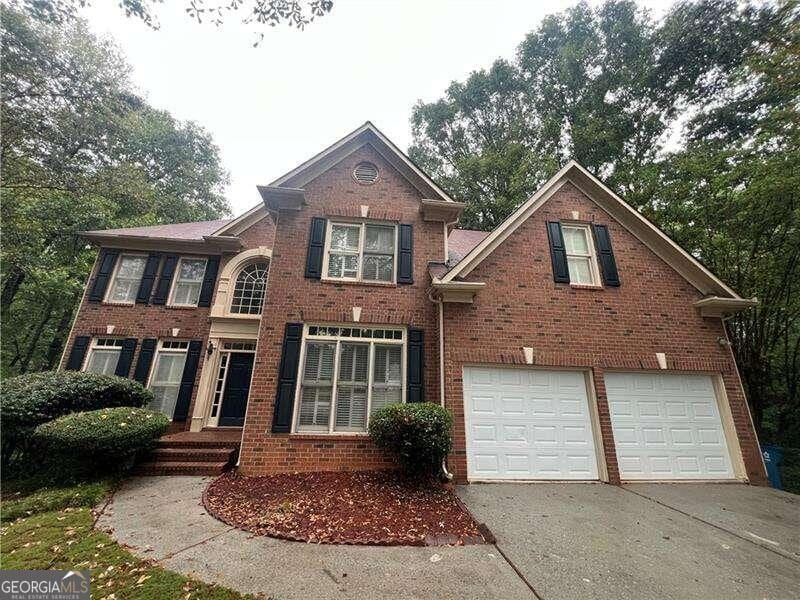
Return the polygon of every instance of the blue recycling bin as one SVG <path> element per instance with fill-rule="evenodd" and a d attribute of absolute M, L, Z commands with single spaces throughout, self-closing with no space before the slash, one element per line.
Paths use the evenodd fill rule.
<path fill-rule="evenodd" d="M 761 449 L 769 480 L 772 487 L 780 490 L 782 489 L 780 471 L 779 467 L 783 457 L 783 452 L 781 447 L 773 445 L 763 445 Z"/>

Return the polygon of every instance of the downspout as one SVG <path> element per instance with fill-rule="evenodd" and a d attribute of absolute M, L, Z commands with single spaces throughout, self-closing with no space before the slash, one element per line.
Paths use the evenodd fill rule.
<path fill-rule="evenodd" d="M 429 288 L 428 295 L 428 299 L 432 302 L 437 305 L 438 317 L 439 341 L 439 370 L 440 404 L 444 410 L 445 406 L 445 382 L 444 367 L 445 363 L 444 358 L 444 331 L 443 308 L 443 303 L 441 299 L 435 299 L 433 296 L 433 290 Z M 447 470 L 447 457 L 442 460 L 441 469 L 447 481 L 453 480 L 453 474 Z"/>

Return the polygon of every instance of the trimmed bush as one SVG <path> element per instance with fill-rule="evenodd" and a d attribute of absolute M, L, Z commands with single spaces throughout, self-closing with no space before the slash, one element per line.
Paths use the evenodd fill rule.
<path fill-rule="evenodd" d="M 59 371 L 28 374 L 4 380 L 0 386 L 1 401 L 0 412 L 3 428 L 2 452 L 3 462 L 6 466 L 13 452 L 26 449 L 35 428 L 44 423 L 73 412 L 120 406 L 143 407 L 149 404 L 153 398 L 152 393 L 136 381 L 119 377 L 72 371 Z"/>
<path fill-rule="evenodd" d="M 139 408 L 119 407 L 70 414 L 36 427 L 33 439 L 35 446 L 57 460 L 68 459 L 105 472 L 116 472 L 130 467 L 137 455 L 152 448 L 159 437 L 165 433 L 169 425 L 169 419 L 161 413 Z"/>
<path fill-rule="evenodd" d="M 452 448 L 451 430 L 453 421 L 451 413 L 437 404 L 429 403 L 410 403 L 408 404 L 391 404 L 379 410 L 370 420 L 369 432 L 376 445 L 396 456 L 400 464 L 408 473 L 420 476 L 434 475 L 440 472 L 442 462 Z"/>

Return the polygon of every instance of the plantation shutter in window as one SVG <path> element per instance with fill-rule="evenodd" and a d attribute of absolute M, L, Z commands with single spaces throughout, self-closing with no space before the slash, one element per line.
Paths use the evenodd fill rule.
<path fill-rule="evenodd" d="M 422 329 L 409 328 L 408 333 L 407 356 L 407 402 L 424 402 L 424 333 Z"/>
<path fill-rule="evenodd" d="M 567 256 L 560 223 L 556 222 L 547 222 L 547 227 L 550 249 L 554 281 L 557 283 L 570 283 Z"/>
<path fill-rule="evenodd" d="M 156 348 L 157 340 L 153 338 L 143 339 L 141 346 L 137 363 L 134 373 L 133 379 L 137 381 L 143 385 L 147 385 L 147 382 Z"/>
<path fill-rule="evenodd" d="M 315 217 L 311 221 L 311 225 L 307 253 L 307 258 L 305 274 L 306 278 L 320 279 L 322 274 L 322 268 L 324 252 L 326 227 L 327 223 L 325 218 Z"/>
<path fill-rule="evenodd" d="M 134 354 L 137 343 L 137 339 L 133 338 L 126 338 L 122 343 L 121 350 L 114 375 L 122 377 L 128 377 Z"/>
<path fill-rule="evenodd" d="M 159 277 L 155 292 L 152 299 L 152 304 L 157 305 L 164 305 L 167 300 L 178 260 L 178 255 L 167 255 L 164 259 L 160 277 Z"/>
<path fill-rule="evenodd" d="M 290 431 L 300 352 L 303 325 L 298 323 L 287 323 L 285 329 L 274 411 L 272 433 L 286 433 Z"/>
<path fill-rule="evenodd" d="M 75 339 L 65 368 L 68 370 L 79 371 L 82 367 L 89 343 L 91 337 L 85 336 L 77 336 Z"/>
<path fill-rule="evenodd" d="M 208 258 L 198 302 L 198 307 L 208 307 L 210 306 L 219 266 L 220 258 L 219 256 L 212 256 Z"/>
<path fill-rule="evenodd" d="M 189 342 L 186 360 L 177 398 L 174 412 L 173 421 L 185 421 L 187 417 L 197 370 L 199 362 L 202 343 L 198 340 L 194 340 Z"/>
<path fill-rule="evenodd" d="M 136 304 L 146 304 L 149 302 L 159 265 L 160 261 L 160 254 L 156 253 L 151 253 L 148 257 L 139 287 L 136 299 Z"/>
<path fill-rule="evenodd" d="M 594 235 L 604 283 L 607 286 L 611 286 L 615 287 L 620 286 L 620 282 L 607 225 L 594 224 Z"/>
<path fill-rule="evenodd" d="M 305 362 L 302 373 L 300 404 L 298 412 L 298 424 L 301 428 L 318 429 L 328 430 L 332 398 L 333 368 L 336 345 L 332 343 L 316 342 L 309 342 L 306 347 Z"/>
<path fill-rule="evenodd" d="M 103 298 L 112 273 L 114 269 L 119 252 L 115 250 L 107 250 L 103 249 L 100 253 L 98 261 L 99 267 L 89 297 L 89 301 L 94 302 L 101 302 Z"/>
<path fill-rule="evenodd" d="M 397 282 L 400 284 L 413 284 L 413 229 L 411 224 L 400 224 L 399 229 L 398 261 L 397 274 Z"/>
<path fill-rule="evenodd" d="M 342 343 L 339 361 L 339 371 L 337 385 L 336 412 L 334 429 L 338 431 L 363 431 L 366 426 L 366 419 L 369 355 L 370 350 L 369 345 L 361 344 Z"/>

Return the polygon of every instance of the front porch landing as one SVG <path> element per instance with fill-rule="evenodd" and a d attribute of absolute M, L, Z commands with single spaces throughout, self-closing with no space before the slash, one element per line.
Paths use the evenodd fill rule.
<path fill-rule="evenodd" d="M 150 454 L 145 461 L 138 465 L 136 473 L 142 475 L 218 475 L 230 469 L 236 464 L 241 443 L 242 428 L 210 428 L 195 432 L 186 431 L 168 434 L 159 439 L 154 450 Z"/>

